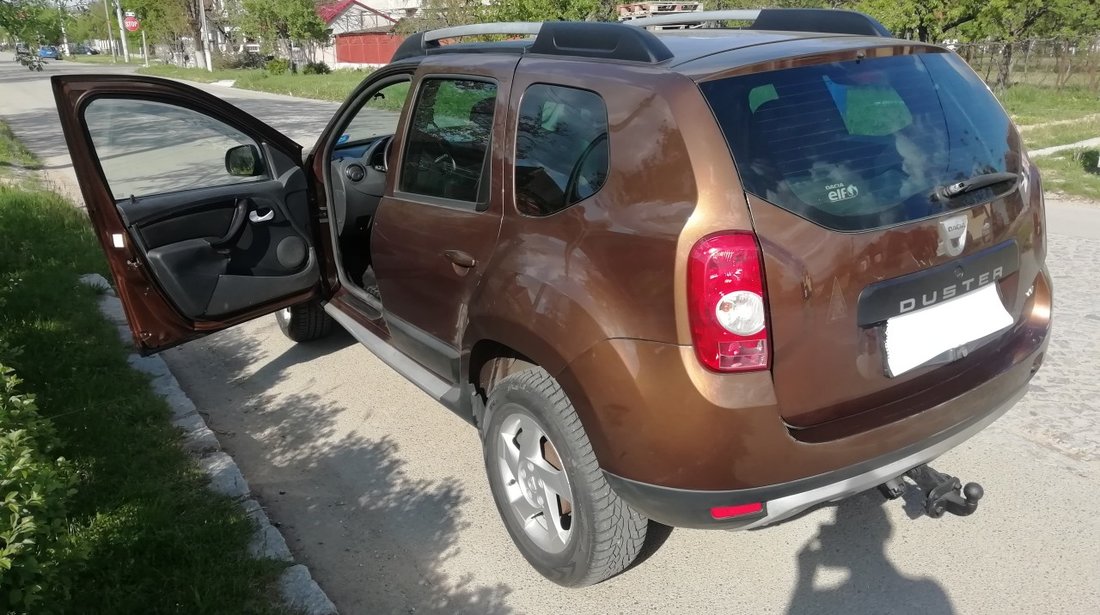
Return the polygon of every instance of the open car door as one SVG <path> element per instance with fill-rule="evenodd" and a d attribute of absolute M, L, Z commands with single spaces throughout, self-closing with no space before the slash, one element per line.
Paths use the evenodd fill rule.
<path fill-rule="evenodd" d="M 298 144 L 230 104 L 190 86 L 167 80 L 137 76 L 68 75 L 52 77 L 53 91 L 69 151 L 93 227 L 104 250 L 138 349 L 145 355 L 319 296 L 320 266 L 311 231 L 311 190 Z"/>

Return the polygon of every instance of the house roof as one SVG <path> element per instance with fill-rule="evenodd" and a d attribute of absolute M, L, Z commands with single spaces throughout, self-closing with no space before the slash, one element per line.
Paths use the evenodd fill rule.
<path fill-rule="evenodd" d="M 335 0 L 337 1 L 327 2 L 316 6 L 316 14 L 327 24 L 334 20 L 348 8 L 351 4 L 362 4 L 355 0 Z"/>
<path fill-rule="evenodd" d="M 315 9 L 317 14 L 326 25 L 330 24 L 344 13 L 349 8 L 353 5 L 357 5 L 363 9 L 393 23 L 398 23 L 395 19 L 370 7 L 360 0 L 337 0 L 318 4 Z"/>

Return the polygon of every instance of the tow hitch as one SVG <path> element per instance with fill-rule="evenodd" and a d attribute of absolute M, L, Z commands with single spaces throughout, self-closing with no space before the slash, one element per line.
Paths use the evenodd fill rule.
<path fill-rule="evenodd" d="M 910 470 L 903 475 L 914 482 L 922 494 L 924 510 L 931 518 L 940 518 L 946 512 L 959 516 L 968 516 L 976 510 L 979 500 L 984 496 L 984 490 L 979 484 L 971 482 L 963 486 L 958 478 L 941 473 L 926 464 Z M 896 499 L 905 492 L 905 484 L 900 476 L 888 481 L 878 488 L 887 499 Z"/>

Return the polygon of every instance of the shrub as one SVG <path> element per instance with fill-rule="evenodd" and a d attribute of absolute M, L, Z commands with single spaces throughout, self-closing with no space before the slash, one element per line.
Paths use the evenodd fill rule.
<path fill-rule="evenodd" d="M 306 64 L 301 73 L 308 75 L 313 74 L 327 74 L 331 73 L 331 68 L 323 61 L 321 62 L 310 62 Z"/>
<path fill-rule="evenodd" d="M 228 54 L 216 56 L 213 60 L 213 67 L 218 70 L 225 69 L 250 69 L 265 68 L 267 60 L 263 55 L 251 52 L 245 52 L 238 54 Z"/>
<path fill-rule="evenodd" d="M 275 75 L 279 75 L 287 73 L 290 67 L 289 61 L 285 59 L 277 59 L 268 60 L 264 69 L 269 73 Z"/>
<path fill-rule="evenodd" d="M 54 594 L 65 594 L 69 583 L 60 572 L 59 563 L 63 556 L 66 533 L 65 503 L 74 492 L 75 477 L 70 464 L 62 458 L 52 458 L 50 454 L 59 444 L 51 423 L 39 415 L 33 396 L 17 394 L 19 382 L 11 369 L 0 364 L 0 494 L 3 498 L 0 504 L 0 612 L 31 612 L 47 587 Z"/>
<path fill-rule="evenodd" d="M 1083 168 L 1086 172 L 1100 175 L 1100 150 L 1083 150 L 1078 153 L 1077 156 L 1081 162 Z"/>

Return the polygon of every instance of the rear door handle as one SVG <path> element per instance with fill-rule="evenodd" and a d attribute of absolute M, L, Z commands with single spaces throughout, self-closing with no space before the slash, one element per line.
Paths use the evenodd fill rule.
<path fill-rule="evenodd" d="M 269 221 L 273 219 L 275 214 L 274 209 L 268 209 L 265 214 L 261 214 L 256 210 L 250 211 L 248 218 L 253 223 L 261 223 Z"/>
<path fill-rule="evenodd" d="M 453 264 L 466 268 L 471 268 L 475 266 L 477 262 L 472 256 L 464 252 L 457 250 L 447 250 L 443 253 Z"/>

